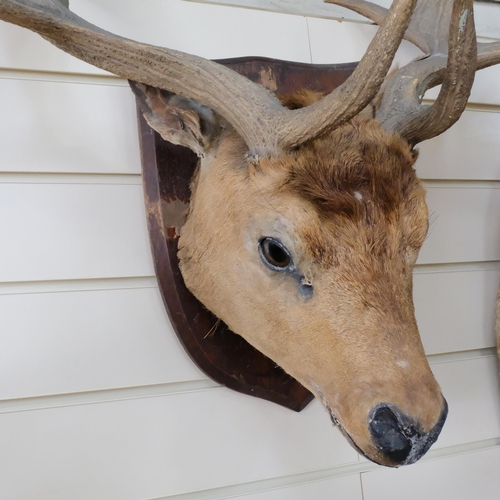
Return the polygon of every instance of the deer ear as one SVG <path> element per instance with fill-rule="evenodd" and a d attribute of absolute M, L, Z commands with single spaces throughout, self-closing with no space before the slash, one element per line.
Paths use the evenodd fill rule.
<path fill-rule="evenodd" d="M 203 157 L 213 144 L 221 129 L 220 119 L 211 109 L 192 100 L 155 87 L 132 81 L 128 81 L 137 98 L 138 104 L 148 124 L 160 134 L 162 138 L 172 143 L 190 148 L 198 157 Z"/>

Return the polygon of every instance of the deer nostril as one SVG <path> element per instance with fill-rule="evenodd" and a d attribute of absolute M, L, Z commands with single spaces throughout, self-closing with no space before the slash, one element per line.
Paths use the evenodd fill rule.
<path fill-rule="evenodd" d="M 400 464 L 406 460 L 412 449 L 412 439 L 417 433 L 416 429 L 412 426 L 403 426 L 401 421 L 408 418 L 400 418 L 403 416 L 398 408 L 384 405 L 379 405 L 375 410 L 369 422 L 369 426 L 372 439 L 375 444 L 384 455 L 396 464 Z"/>
<path fill-rule="evenodd" d="M 379 450 L 391 461 L 393 466 L 404 465 L 414 463 L 423 456 L 437 439 L 441 431 L 447 416 L 448 408 L 447 401 L 443 397 L 443 407 L 437 423 L 428 433 L 424 432 L 420 424 L 415 420 L 404 413 L 396 406 L 385 403 L 381 403 L 372 409 L 369 416 L 368 424 L 372 440 Z"/>

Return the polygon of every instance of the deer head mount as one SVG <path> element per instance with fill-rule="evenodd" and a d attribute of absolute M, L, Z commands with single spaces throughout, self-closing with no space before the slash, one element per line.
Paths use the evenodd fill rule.
<path fill-rule="evenodd" d="M 198 57 L 121 38 L 97 28 L 69 11 L 67 2 L 54 0 L 0 0 L 0 18 L 36 31 L 64 51 L 129 80 L 150 125 L 171 142 L 189 147 L 201 158 L 193 181 L 191 206 L 179 240 L 179 259 L 184 280 L 192 293 L 231 328 L 307 387 L 322 403 L 335 423 L 359 452 L 379 464 L 394 466 L 409 464 L 419 459 L 436 440 L 447 414 L 447 405 L 428 365 L 418 333 L 412 299 L 412 268 L 427 231 L 428 217 L 424 191 L 412 169 L 417 156 L 412 146 L 444 131 L 457 120 L 465 107 L 476 70 L 500 62 L 500 44 L 476 44 L 471 0 L 395 0 L 389 11 L 364 0 L 331 1 L 359 12 L 380 24 L 380 29 L 349 80 L 322 99 L 306 93 L 285 97 L 285 106 L 268 91 L 220 65 Z M 373 118 L 357 116 L 378 94 L 401 40 L 405 36 L 423 50 L 424 56 L 397 70 L 385 85 Z M 420 104 L 425 90 L 441 83 L 440 94 L 432 107 Z"/>

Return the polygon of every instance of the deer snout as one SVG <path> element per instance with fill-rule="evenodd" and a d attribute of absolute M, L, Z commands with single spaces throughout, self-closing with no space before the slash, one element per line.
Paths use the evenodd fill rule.
<path fill-rule="evenodd" d="M 448 412 L 448 406 L 446 401 L 443 397 L 443 408 L 437 423 L 428 433 L 423 432 L 422 427 L 418 422 L 407 415 L 396 406 L 382 403 L 374 407 L 370 413 L 368 421 L 372 440 L 379 451 L 388 461 L 388 465 L 396 466 L 412 464 L 424 455 L 437 439 L 445 422 Z"/>

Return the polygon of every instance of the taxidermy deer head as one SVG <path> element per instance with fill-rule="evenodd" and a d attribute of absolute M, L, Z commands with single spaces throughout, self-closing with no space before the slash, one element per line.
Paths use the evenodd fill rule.
<path fill-rule="evenodd" d="M 232 329 L 282 367 L 318 397 L 335 423 L 359 452 L 379 464 L 394 466 L 415 463 L 435 442 L 447 416 L 447 406 L 426 359 L 417 328 L 412 297 L 412 267 L 428 230 L 428 215 L 424 191 L 412 168 L 417 156 L 413 146 L 446 130 L 458 119 L 465 106 L 476 70 L 500 62 L 499 45 L 476 44 L 471 0 L 395 0 L 389 11 L 363 0 L 329 2 L 349 7 L 379 23 L 380 29 L 350 79 L 324 98 L 305 92 L 283 98 L 284 107 L 270 92 L 224 67 L 198 57 L 121 38 L 92 25 L 68 11 L 67 2 L 54 0 L 0 0 L 0 18 L 34 30 L 63 50 L 97 66 L 138 83 L 131 83 L 148 123 L 167 140 L 190 148 L 201 158 L 194 180 L 191 206 L 179 242 L 182 277 L 193 294 Z M 422 57 L 397 70 L 379 93 L 396 51 L 404 35 L 425 53 Z M 432 107 L 420 104 L 426 89 L 442 83 L 440 94 Z M 356 116 L 377 96 L 374 118 Z"/>

